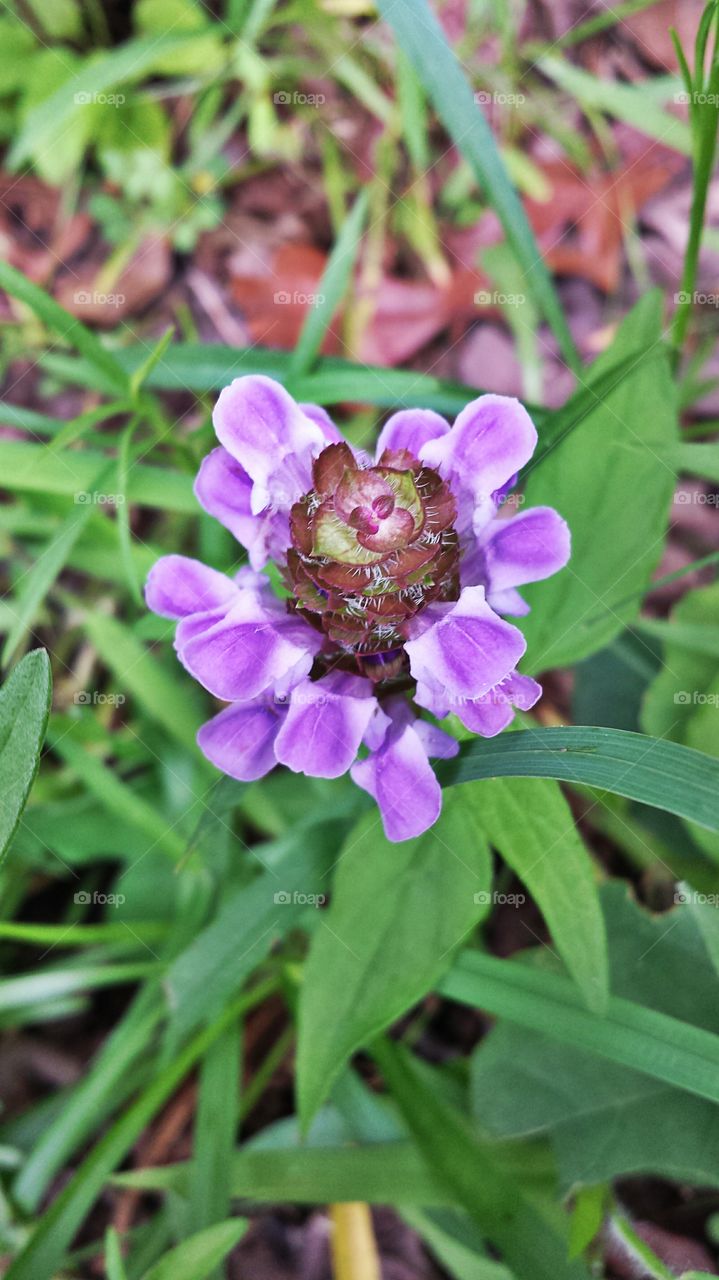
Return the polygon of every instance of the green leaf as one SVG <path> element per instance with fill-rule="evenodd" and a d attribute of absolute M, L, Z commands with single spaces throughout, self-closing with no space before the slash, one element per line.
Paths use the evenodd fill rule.
<path fill-rule="evenodd" d="M 260 1203 L 273 1202 L 313 1205 L 332 1202 L 357 1201 L 388 1205 L 450 1205 L 455 1203 L 454 1194 L 433 1174 L 412 1142 L 377 1142 L 366 1145 L 326 1143 L 265 1149 L 255 1141 L 235 1151 L 231 1169 L 232 1197 Z M 116 1185 L 152 1190 L 174 1189 L 183 1193 L 186 1189 L 190 1166 L 181 1164 L 119 1173 L 113 1180 Z"/>
<path fill-rule="evenodd" d="M 120 692 L 128 691 L 135 697 L 147 715 L 168 731 L 178 742 L 195 750 L 195 737 L 202 719 L 201 702 L 195 690 L 178 669 L 177 676 L 164 667 L 145 647 L 124 624 L 112 617 L 98 613 L 87 614 L 84 625 L 88 637 L 105 663 L 110 667 L 120 685 Z"/>
<path fill-rule="evenodd" d="M 339 857 L 329 911 L 321 913 L 306 966 L 300 1003 L 297 1074 L 300 1117 L 306 1127 L 352 1053 L 365 1045 L 429 991 L 449 965 L 453 953 L 486 910 L 491 871 L 488 849 L 477 819 L 478 810 L 473 791 L 461 797 L 446 795 L 442 815 L 434 827 L 418 838 L 393 845 L 384 838 L 377 813 L 371 812 L 350 835 Z"/>
<path fill-rule="evenodd" d="M 478 819 L 488 839 L 527 887 L 544 916 L 554 942 L 570 973 L 581 989 L 588 1006 L 598 1013 L 605 1009 L 608 990 L 608 971 L 606 934 L 597 889 L 595 872 L 588 853 L 575 827 L 572 813 L 557 784 L 549 780 L 524 778 L 494 778 L 478 785 L 476 789 Z"/>
<path fill-rule="evenodd" d="M 204 1280 L 230 1252 L 245 1233 L 248 1224 L 245 1220 L 229 1219 L 198 1232 L 170 1251 L 144 1274 L 143 1280 Z"/>
<path fill-rule="evenodd" d="M 105 1239 L 105 1263 L 107 1275 L 107 1280 L 127 1280 L 127 1274 L 123 1262 L 120 1237 L 114 1228 L 108 1228 Z"/>
<path fill-rule="evenodd" d="M 567 567 L 545 582 L 533 584 L 523 591 L 533 611 L 520 623 L 528 642 L 527 666 L 534 671 L 575 662 L 604 647 L 636 612 L 662 550 L 676 477 L 665 455 L 676 438 L 675 394 L 666 352 L 662 352 L 662 301 L 659 292 L 644 297 L 623 322 L 611 347 L 592 368 L 593 377 L 599 380 L 606 369 L 618 365 L 629 352 L 639 352 L 633 372 L 624 375 L 538 464 L 528 466 L 525 493 L 526 506 L 551 505 L 567 520 L 572 536 L 572 556 Z"/>
<path fill-rule="evenodd" d="M 559 1211 L 547 1220 L 519 1181 L 501 1166 L 492 1143 L 474 1138 L 459 1113 L 449 1106 L 420 1074 L 408 1053 L 395 1044 L 385 1042 L 373 1049 L 386 1083 L 429 1166 L 449 1188 L 483 1233 L 499 1250 L 503 1259 L 517 1276 L 527 1280 L 578 1280 L 589 1276 L 582 1263 L 568 1261 L 568 1221 Z"/>
<path fill-rule="evenodd" d="M 91 1208 L 110 1174 L 130 1149 L 149 1122 L 172 1095 L 185 1077 L 205 1055 L 213 1041 L 235 1020 L 267 994 L 267 984 L 229 1004 L 220 1019 L 197 1035 L 169 1064 L 159 1071 L 145 1090 L 103 1136 L 53 1201 L 35 1227 L 26 1244 L 11 1264 L 5 1280 L 35 1280 L 42 1275 L 53 1275 L 58 1269 L 64 1254 L 78 1228 Z"/>
<path fill-rule="evenodd" d="M 587 1051 L 714 1102 L 719 1102 L 719 1036 L 616 995 L 609 998 L 607 1013 L 602 1017 L 592 1014 L 583 1005 L 576 986 L 564 975 L 536 970 L 522 963 L 509 962 L 476 953 L 464 953 L 440 985 L 441 992 L 447 997 L 503 1017 L 522 1026 L 545 1033 L 558 1041 Z"/>
<path fill-rule="evenodd" d="M 134 39 L 85 61 L 80 71 L 63 83 L 30 112 L 19 134 L 15 139 L 7 162 L 10 168 L 17 169 L 24 161 L 54 142 L 59 130 L 69 125 L 73 118 L 81 113 L 107 104 L 93 102 L 97 97 L 122 84 L 137 80 L 148 70 L 159 65 L 168 54 L 192 46 L 196 39 L 193 34 L 176 35 L 166 34 Z"/>
<path fill-rule="evenodd" d="M 546 1132 L 552 1139 L 563 1189 L 624 1175 L 643 1173 L 701 1184 L 719 1181 L 716 1135 L 717 1109 L 712 1103 L 658 1083 L 646 1075 L 551 1039 L 549 1035 L 501 1020 L 474 1052 L 471 1069 L 471 1092 L 474 1113 L 492 1133 L 505 1139 Z M 613 991 L 678 1019 L 711 1029 L 717 1027 L 716 974 L 701 938 L 693 905 L 679 905 L 667 914 L 652 916 L 635 902 L 622 882 L 610 882 L 601 892 L 607 924 Z M 538 966 L 547 956 L 539 948 L 530 957 Z M 716 917 L 716 906 L 701 908 Z"/>
<path fill-rule="evenodd" d="M 317 356 L 325 334 L 344 296 L 358 253 L 368 208 L 368 194 L 366 190 L 361 192 L 345 221 L 331 253 L 318 288 L 321 301 L 309 309 L 293 354 L 290 367 L 293 375 L 297 376 L 306 372 Z"/>
<path fill-rule="evenodd" d="M 558 298 L 520 200 L 509 179 L 491 129 L 477 104 L 457 58 L 449 46 L 439 23 L 426 0 L 379 0 L 378 10 L 395 32 L 398 44 L 413 65 L 447 131 L 470 165 L 487 198 L 495 210 L 526 281 L 554 332 L 566 363 L 576 371 L 580 363 Z"/>
<path fill-rule="evenodd" d="M 218 344 L 177 343 L 169 347 L 161 362 L 148 376 L 146 386 L 159 390 L 190 390 L 202 393 L 221 389 L 237 376 L 254 373 L 260 373 L 280 380 L 297 400 L 325 404 L 358 401 L 385 407 L 432 407 L 440 412 L 455 414 L 480 393 L 474 388 L 415 371 L 380 368 L 358 365 L 348 360 L 335 357 L 321 357 L 315 371 L 297 376 L 291 374 L 291 354 L 258 347 L 242 350 Z M 118 359 L 127 371 L 132 371 L 142 363 L 146 355 L 144 347 L 132 346 L 118 352 Z M 546 420 L 547 412 L 533 407 L 532 414 L 536 421 Z M 77 382 L 82 376 L 79 368 L 73 377 Z"/>
<path fill-rule="evenodd" d="M 167 816 L 154 805 L 143 799 L 118 773 L 107 766 L 83 745 L 78 735 L 63 725 L 61 732 L 51 726 L 50 741 L 52 748 L 75 772 L 88 791 L 97 797 L 108 813 L 133 823 L 150 840 L 146 852 L 156 847 L 163 849 L 177 864 L 185 853 L 186 842 L 168 822 Z"/>
<path fill-rule="evenodd" d="M 569 727 L 512 732 L 492 740 L 475 740 L 462 744 L 458 758 L 437 765 L 436 772 L 443 785 L 448 786 L 476 779 L 502 776 L 517 777 L 526 776 L 552 778 L 574 784 L 600 788 L 687 818 L 712 831 L 719 830 L 719 762 L 708 755 L 673 743 L 636 733 L 599 727 Z"/>
<path fill-rule="evenodd" d="M 89 502 L 98 470 L 106 460 L 106 455 L 96 450 L 71 451 L 63 457 L 63 465 L 59 465 L 57 454 L 49 446 L 14 440 L 0 440 L 0 472 L 4 489 L 78 497 L 82 493 L 84 502 Z M 197 515 L 199 510 L 193 491 L 193 476 L 159 467 L 137 464 L 131 469 L 127 496 L 129 502 L 182 514 Z"/>
<path fill-rule="evenodd" d="M 43 290 L 5 262 L 0 262 L 0 287 L 26 305 L 51 329 L 59 333 L 61 337 L 80 352 L 101 377 L 104 385 L 111 391 L 126 391 L 128 384 L 127 377 L 116 359 L 102 344 L 99 339 L 76 318 L 69 313 Z"/>
<path fill-rule="evenodd" d="M 50 709 L 52 685 L 50 664 L 45 650 L 37 649 L 25 656 L 11 674 L 0 691 L 0 861 L 4 855 L 18 825 L 37 771 Z"/>
<path fill-rule="evenodd" d="M 615 80 L 601 79 L 559 57 L 548 54 L 539 57 L 536 67 L 583 106 L 593 111 L 600 110 L 630 125 L 641 133 L 685 155 L 690 155 L 692 151 L 690 129 L 683 121 L 663 109 L 653 100 L 649 90 L 652 82 L 645 80 L 635 85 Z M 665 98 L 670 101 L 680 84 L 671 77 L 654 85 L 655 92 L 660 92 L 660 84 L 665 86 Z"/>
<path fill-rule="evenodd" d="M 231 1026 L 212 1045 L 202 1064 L 199 1080 L 198 1099 L 194 1130 L 193 1156 L 188 1225 L 198 1230 L 225 1219 L 231 1211 L 231 1165 L 239 1113 L 239 1091 L 241 1067 L 241 1031 L 239 1026 Z"/>
<path fill-rule="evenodd" d="M 46 595 L 65 566 L 78 539 L 94 513 L 92 503 L 83 503 L 66 520 L 58 533 L 36 556 L 33 564 L 16 585 L 17 589 L 13 604 L 15 615 L 13 624 L 8 632 L 2 654 L 2 665 L 8 663 L 31 626 Z M 93 484 L 101 485 L 110 469 L 106 466 L 99 469 Z"/>
<path fill-rule="evenodd" d="M 331 822 L 300 825 L 288 836 L 268 844 L 255 846 L 254 854 L 266 870 L 251 883 L 225 896 L 217 916 L 178 957 L 168 971 L 165 984 L 171 1011 L 166 1050 L 169 1057 L 185 1036 L 218 1015 L 266 955 L 274 940 L 285 935 L 311 908 L 312 895 L 323 895 L 327 892 L 326 873 L 334 858 L 344 829 L 338 823 Z"/>
<path fill-rule="evenodd" d="M 719 676 L 717 670 L 718 648 L 712 644 L 712 636 L 719 626 L 719 582 L 691 591 L 677 605 L 663 631 L 665 639 L 662 668 L 645 693 L 641 717 L 642 727 L 654 734 L 719 757 Z M 719 839 L 692 827 L 692 836 L 712 858 L 719 858 Z M 697 632 L 706 640 L 701 649 L 697 646 Z M 693 643 L 687 644 L 686 628 Z"/>

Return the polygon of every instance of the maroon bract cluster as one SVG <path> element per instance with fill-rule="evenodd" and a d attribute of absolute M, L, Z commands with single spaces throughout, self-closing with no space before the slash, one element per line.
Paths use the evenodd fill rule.
<path fill-rule="evenodd" d="M 299 611 L 337 646 L 338 653 L 324 656 L 377 682 L 401 676 L 407 660 L 402 647 L 408 637 L 407 623 L 430 602 L 456 600 L 459 596 L 459 541 L 454 527 L 457 511 L 451 492 L 436 471 L 423 465 L 408 450 L 385 450 L 375 467 L 361 468 L 347 444 L 327 446 L 313 464 L 313 489 L 291 508 L 290 523 L 292 546 L 288 554 L 286 577 Z"/>

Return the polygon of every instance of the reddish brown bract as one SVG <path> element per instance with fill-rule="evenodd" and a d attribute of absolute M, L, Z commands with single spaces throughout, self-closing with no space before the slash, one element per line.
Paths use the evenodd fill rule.
<path fill-rule="evenodd" d="M 347 444 L 330 444 L 313 464 L 314 487 L 291 510 L 292 546 L 287 556 L 286 581 L 294 596 L 293 607 L 328 637 L 322 661 L 363 673 L 377 682 L 400 677 L 406 668 L 403 647 L 409 621 L 431 602 L 456 600 L 459 595 L 459 547 L 454 525 L 457 510 L 453 496 L 437 472 L 424 466 L 407 451 L 385 451 L 375 467 L 360 468 Z"/>

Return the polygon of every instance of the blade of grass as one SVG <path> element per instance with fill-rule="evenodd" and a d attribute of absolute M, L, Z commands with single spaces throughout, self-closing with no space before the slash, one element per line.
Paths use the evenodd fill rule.
<path fill-rule="evenodd" d="M 107 1179 L 157 1112 L 168 1100 L 185 1077 L 205 1055 L 214 1041 L 228 1027 L 267 996 L 273 988 L 273 982 L 267 982 L 234 1000 L 216 1021 L 193 1038 L 187 1046 L 166 1066 L 96 1145 L 39 1221 L 25 1246 L 7 1271 L 6 1280 L 31 1280 L 55 1274 L 75 1233 L 101 1191 Z"/>
<path fill-rule="evenodd" d="M 31 309 L 41 321 L 79 351 L 95 369 L 109 391 L 126 393 L 128 389 L 128 378 L 115 358 L 102 344 L 99 339 L 76 318 L 69 313 L 43 290 L 5 262 L 0 262 L 0 287 Z"/>
<path fill-rule="evenodd" d="M 36 492 L 74 497 L 80 493 L 90 494 L 98 470 L 106 460 L 106 455 L 96 450 L 73 451 L 63 455 L 67 466 L 59 468 L 56 454 L 47 445 L 0 439 L 0 475 L 3 490 Z M 193 491 L 193 476 L 159 467 L 137 464 L 130 471 L 128 499 L 136 504 L 187 515 L 197 515 L 199 510 Z"/>
<path fill-rule="evenodd" d="M 51 704 L 52 690 L 50 663 L 45 650 L 37 649 L 26 655 L 14 670 L 0 691 L 0 862 L 3 857 L 17 828 L 37 771 Z"/>
<path fill-rule="evenodd" d="M 467 160 L 502 224 L 505 234 L 538 304 L 555 335 L 567 365 L 576 373 L 580 364 L 560 303 L 518 196 L 508 176 L 491 129 L 477 105 L 459 62 L 446 40 L 440 25 L 426 0 L 379 0 L 378 7 L 387 24 L 393 28 L 398 44 L 414 66 L 448 133 Z"/>
<path fill-rule="evenodd" d="M 318 355 L 324 336 L 345 294 L 358 254 L 368 209 L 368 193 L 365 189 L 359 195 L 345 220 L 329 258 L 318 288 L 320 302 L 309 309 L 290 362 L 290 376 L 299 377 L 308 370 Z"/>
<path fill-rule="evenodd" d="M 518 962 L 505 961 L 489 955 L 465 952 L 438 986 L 441 993 L 448 998 L 475 1007 L 617 1063 L 714 1102 L 719 1102 L 719 1036 L 621 997 L 610 996 L 605 1016 L 594 1015 L 586 1009 L 574 984 L 564 976 Z"/>
<path fill-rule="evenodd" d="M 518 731 L 490 740 L 476 740 L 462 744 L 458 757 L 437 766 L 438 777 L 445 786 L 482 777 L 509 776 L 550 777 L 577 785 L 597 787 L 689 819 L 710 830 L 719 830 L 719 759 L 671 742 L 627 731 L 595 727 L 571 727 Z"/>
<path fill-rule="evenodd" d="M 231 1160 L 234 1149 L 239 1110 L 239 1092 L 241 1069 L 241 1027 L 239 1023 L 227 1028 L 209 1049 L 201 1065 L 195 1126 L 189 1206 L 187 1218 L 188 1229 L 197 1231 L 228 1218 L 231 1206 Z M 222 1279 L 216 1272 L 216 1280 Z"/>

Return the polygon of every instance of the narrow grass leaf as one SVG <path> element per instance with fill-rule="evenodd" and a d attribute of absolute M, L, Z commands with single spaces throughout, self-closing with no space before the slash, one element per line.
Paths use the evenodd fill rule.
<path fill-rule="evenodd" d="M 318 288 L 319 302 L 309 308 L 296 346 L 291 358 L 290 373 L 296 377 L 307 371 L 317 356 L 326 332 L 344 296 L 359 250 L 368 208 L 368 194 L 365 190 L 360 193 L 344 223 L 329 258 Z"/>
<path fill-rule="evenodd" d="M 504 228 L 505 234 L 537 302 L 553 330 L 567 364 L 576 371 L 579 366 L 577 354 L 558 298 L 520 200 L 510 181 L 491 129 L 475 101 L 460 64 L 447 42 L 442 29 L 427 0 L 378 0 L 379 11 L 395 32 L 398 44 L 414 66 L 448 133 L 471 167 Z"/>
<path fill-rule="evenodd" d="M 563 975 L 535 969 L 521 963 L 504 961 L 492 956 L 465 952 L 439 986 L 444 996 L 480 1009 L 637 1071 L 714 1102 L 719 1102 L 719 1036 L 670 1016 L 621 997 L 610 996 L 605 1017 L 588 1012 L 575 985 Z"/>
<path fill-rule="evenodd" d="M 479 1140 L 472 1135 L 460 1114 L 450 1107 L 418 1072 L 409 1054 L 398 1045 L 385 1041 L 374 1046 L 373 1051 L 387 1085 L 429 1166 L 454 1194 L 458 1203 L 467 1211 L 483 1233 L 500 1251 L 503 1259 L 516 1275 L 524 1280 L 588 1280 L 588 1273 L 582 1263 L 568 1260 L 568 1223 L 559 1213 L 546 1220 L 518 1180 L 502 1167 L 490 1142 Z"/>
<path fill-rule="evenodd" d="M 230 1219 L 213 1225 L 193 1235 L 170 1251 L 144 1274 L 143 1280 L 205 1280 L 232 1250 L 244 1234 L 248 1224 L 245 1220 Z"/>
<path fill-rule="evenodd" d="M 52 687 L 49 658 L 44 650 L 38 649 L 26 655 L 13 671 L 0 691 L 0 860 L 4 856 L 19 822 L 37 771 L 50 709 Z"/>
<path fill-rule="evenodd" d="M 107 391 L 127 392 L 128 379 L 115 357 L 105 348 L 95 334 L 62 307 L 42 289 L 5 262 L 0 262 L 0 288 L 29 307 L 41 321 L 79 351 L 95 369 Z"/>
<path fill-rule="evenodd" d="M 479 778 L 502 777 L 543 777 L 603 789 L 689 819 L 710 830 L 719 830 L 719 761 L 701 752 L 664 740 L 626 731 L 595 727 L 569 727 L 525 730 L 507 734 L 492 740 L 476 740 L 463 744 L 457 759 L 441 763 L 436 770 L 443 785 L 448 786 Z"/>

